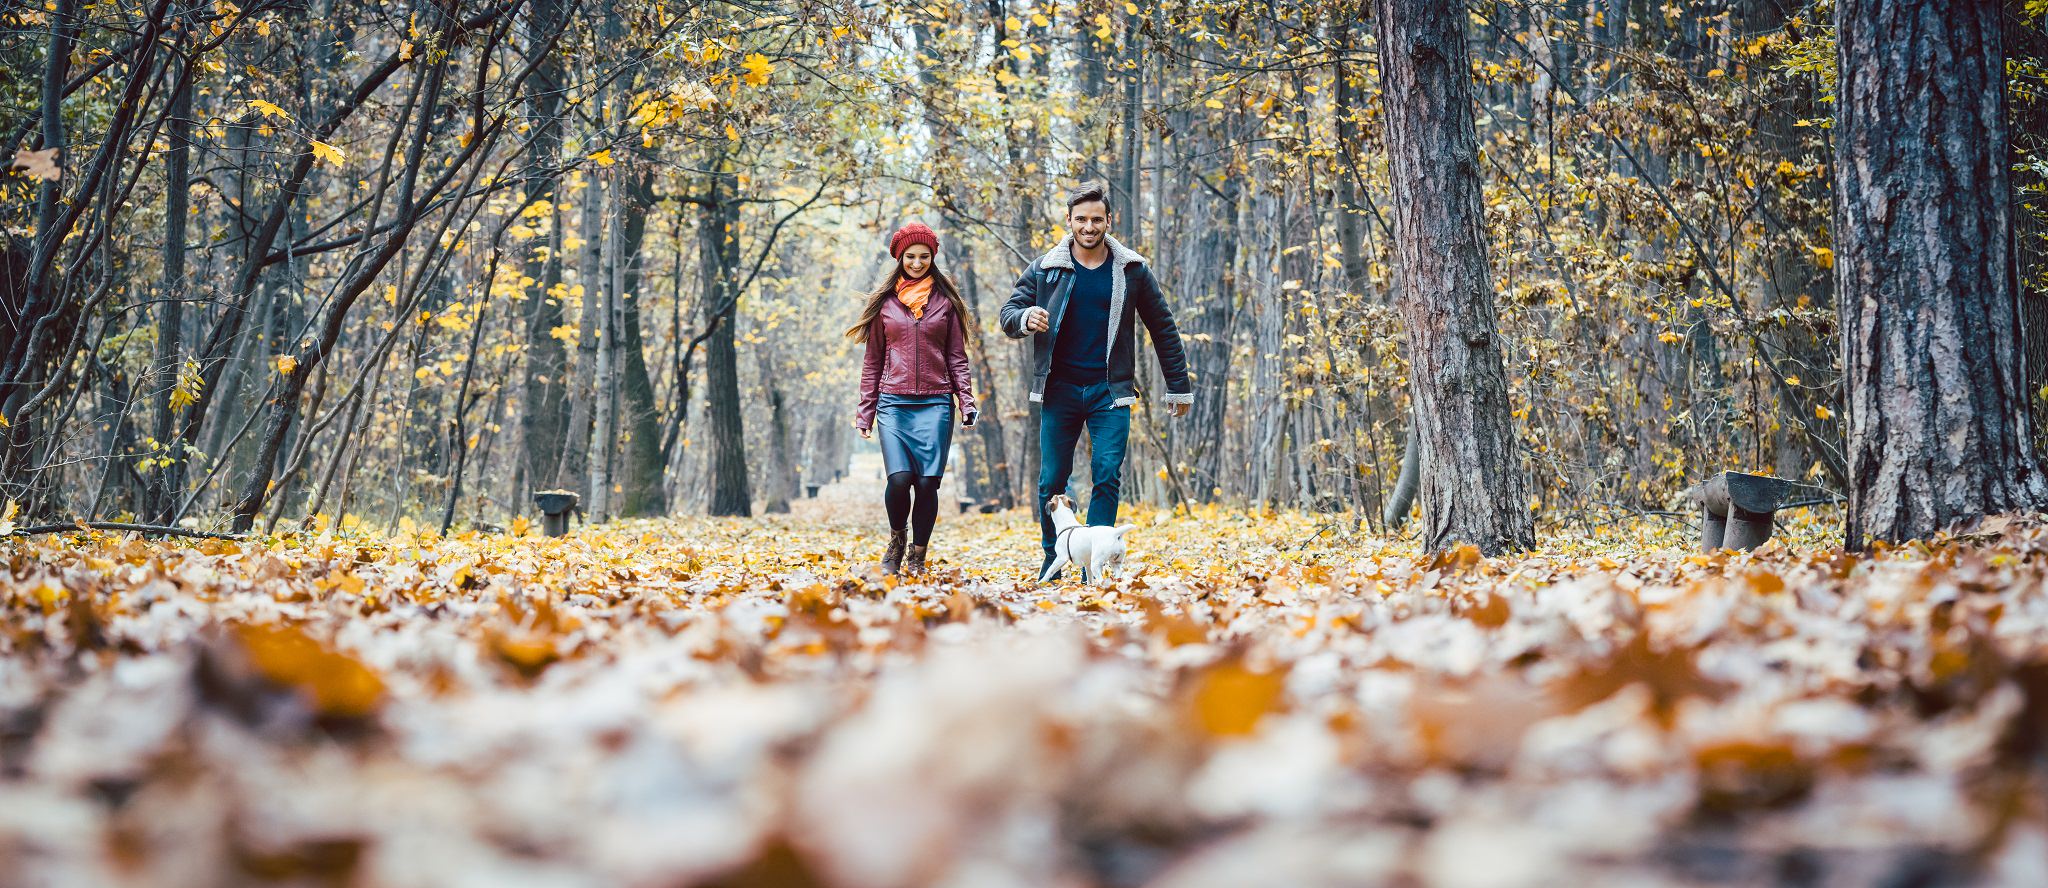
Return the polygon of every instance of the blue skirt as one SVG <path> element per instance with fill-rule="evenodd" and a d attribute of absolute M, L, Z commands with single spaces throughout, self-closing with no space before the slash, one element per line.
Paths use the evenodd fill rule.
<path fill-rule="evenodd" d="M 934 477 L 943 475 L 951 441 L 953 408 L 952 395 L 897 395 L 884 393 L 879 396 L 877 414 L 878 442 L 884 458 L 887 473 L 910 472 L 916 477 Z"/>

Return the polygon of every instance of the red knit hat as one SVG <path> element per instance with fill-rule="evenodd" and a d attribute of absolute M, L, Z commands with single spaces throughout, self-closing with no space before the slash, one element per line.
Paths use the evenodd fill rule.
<path fill-rule="evenodd" d="M 935 252 L 938 250 L 938 238 L 931 228 L 920 222 L 911 222 L 898 229 L 892 236 L 889 247 L 892 258 L 900 259 L 902 254 L 909 246 L 921 243 L 926 245 Z"/>

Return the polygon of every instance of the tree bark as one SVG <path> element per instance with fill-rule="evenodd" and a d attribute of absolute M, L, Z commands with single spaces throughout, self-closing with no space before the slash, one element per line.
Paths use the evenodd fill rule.
<path fill-rule="evenodd" d="M 1839 54 L 1835 157 L 1835 271 L 1842 336 L 1849 478 L 1848 545 L 1917 539 L 1986 515 L 2048 503 L 2048 485 L 2031 445 L 2013 234 L 2000 4 L 1908 0 L 1845 0 L 1836 6 Z"/>
<path fill-rule="evenodd" d="M 182 367 L 182 302 L 186 294 L 186 236 L 190 202 L 189 174 L 191 149 L 192 85 L 188 61 L 179 66 L 170 101 L 168 127 L 169 150 L 165 158 L 165 182 L 162 302 L 158 305 L 155 382 L 161 388 L 156 394 L 153 436 L 160 454 L 155 470 L 151 473 L 146 520 L 161 524 L 173 523 L 184 487 L 188 454 L 173 446 L 178 437 L 178 416 L 180 408 L 172 403 Z M 183 30 L 177 40 L 185 51 L 190 51 L 191 42 Z"/>
<path fill-rule="evenodd" d="M 713 516 L 751 516 L 751 495 L 746 458 L 733 318 L 737 310 L 737 203 L 733 203 L 734 175 L 721 170 L 712 175 L 711 197 L 704 208 L 700 229 L 702 266 L 705 277 L 704 324 L 715 326 L 706 340 L 706 421 L 711 439 L 708 466 L 710 493 L 706 511 Z"/>
<path fill-rule="evenodd" d="M 619 233 L 621 278 L 618 344 L 623 356 L 620 396 L 626 439 L 623 443 L 626 458 L 620 514 L 625 517 L 652 517 L 667 514 L 663 483 L 667 465 L 661 417 L 655 403 L 654 387 L 647 365 L 641 315 L 641 257 L 647 226 L 647 217 L 654 204 L 651 169 L 642 169 L 621 178 L 614 197 L 624 205 Z"/>
<path fill-rule="evenodd" d="M 600 513 L 589 510 L 597 493 L 587 487 L 591 435 L 600 366 L 600 350 L 609 281 L 604 276 L 604 249 L 607 239 L 604 177 L 595 168 L 585 171 L 585 186 L 579 198 L 580 220 L 577 233 L 582 242 L 577 252 L 577 286 L 581 288 L 580 308 L 566 437 L 559 472 L 563 487 L 582 491 L 585 511 L 594 516 Z"/>
<path fill-rule="evenodd" d="M 569 427 L 569 403 L 566 396 L 567 355 L 563 343 L 552 334 L 564 322 L 561 302 L 551 291 L 561 280 L 562 217 L 556 202 L 562 143 L 562 104 L 566 85 L 562 55 L 554 46 L 566 19 L 565 0 L 535 0 L 530 15 L 528 45 L 543 56 L 533 72 L 528 105 L 540 131 L 532 140 L 527 171 L 535 198 L 550 202 L 552 242 L 543 259 L 529 260 L 525 274 L 535 280 L 534 291 L 528 294 L 523 404 L 520 414 L 525 457 L 524 466 L 529 485 L 535 488 L 555 486 Z"/>
<path fill-rule="evenodd" d="M 613 480 L 613 455 L 616 451 L 619 349 L 616 320 L 620 293 L 618 232 L 620 220 L 615 206 L 603 235 L 609 264 L 601 273 L 605 276 L 602 301 L 597 302 L 599 329 L 588 332 L 583 341 L 596 343 L 594 385 L 584 396 L 595 406 L 584 455 L 587 467 L 589 497 L 586 501 L 588 514 L 596 521 L 607 521 L 614 517 L 612 498 Z M 595 293 L 586 290 L 586 306 L 595 298 Z M 579 425 L 572 431 L 581 435 L 585 430 Z"/>
<path fill-rule="evenodd" d="M 1490 554 L 1533 547 L 1534 531 L 1527 495 L 1528 483 L 1517 456 L 1487 251 L 1469 78 L 1464 5 L 1425 0 L 1375 0 L 1388 143 L 1395 196 L 1397 261 L 1401 272 L 1400 305 L 1407 328 L 1416 421 L 1421 446 L 1421 490 L 1425 549 L 1435 552 L 1467 542 Z"/>
<path fill-rule="evenodd" d="M 791 511 L 790 501 L 798 495 L 800 482 L 797 476 L 789 428 L 787 401 L 783 388 L 777 381 L 777 363 L 766 347 L 757 350 L 757 365 L 762 385 L 768 393 L 770 428 L 769 433 L 770 460 L 763 498 L 763 512 L 769 514 L 785 514 Z"/>

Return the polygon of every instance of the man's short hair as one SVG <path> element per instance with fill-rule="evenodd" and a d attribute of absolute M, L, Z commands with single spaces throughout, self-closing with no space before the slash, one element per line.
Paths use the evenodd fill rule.
<path fill-rule="evenodd" d="M 1069 192 L 1066 203 L 1069 216 L 1078 204 L 1089 202 L 1103 202 L 1105 207 L 1105 214 L 1111 209 L 1107 197 L 1107 186 L 1100 182 L 1088 182 L 1080 185 Z"/>

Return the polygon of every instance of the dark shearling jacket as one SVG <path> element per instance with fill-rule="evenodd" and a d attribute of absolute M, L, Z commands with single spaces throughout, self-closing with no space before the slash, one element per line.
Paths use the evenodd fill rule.
<path fill-rule="evenodd" d="M 1105 234 L 1115 268 L 1108 317 L 1107 379 L 1118 407 L 1136 402 L 1134 375 L 1135 322 L 1142 322 L 1149 331 L 1167 385 L 1163 403 L 1193 403 L 1193 392 L 1182 343 L 1172 315 L 1143 257 Z M 1074 269 L 1071 234 L 1024 270 L 999 314 L 1004 333 L 1015 340 L 1034 335 L 1034 377 L 1029 400 L 1042 403 L 1054 349 L 1072 287 Z M 1034 334 L 1024 329 L 1024 314 L 1034 306 L 1046 307 L 1050 316 L 1050 329 Z"/>

